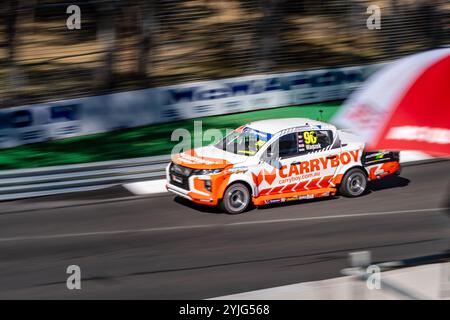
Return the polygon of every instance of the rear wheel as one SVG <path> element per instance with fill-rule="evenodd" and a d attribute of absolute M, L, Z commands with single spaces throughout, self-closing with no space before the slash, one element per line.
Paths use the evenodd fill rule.
<path fill-rule="evenodd" d="M 226 212 L 232 214 L 239 214 L 245 211 L 249 205 L 251 197 L 249 189 L 245 185 L 241 183 L 235 183 L 228 187 L 225 192 L 222 200 L 220 204 L 221 208 Z"/>
<path fill-rule="evenodd" d="M 365 191 L 367 187 L 367 177 L 365 173 L 359 168 L 354 168 L 345 173 L 339 188 L 339 192 L 343 195 L 349 197 L 356 197 L 362 195 Z"/>

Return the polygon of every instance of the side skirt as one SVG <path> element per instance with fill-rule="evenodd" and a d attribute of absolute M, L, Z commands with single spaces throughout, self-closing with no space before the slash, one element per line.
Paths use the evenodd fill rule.
<path fill-rule="evenodd" d="M 337 193 L 337 188 L 321 188 L 323 189 L 318 189 L 296 192 L 286 193 L 274 194 L 256 197 L 253 197 L 252 200 L 254 205 L 260 205 L 283 202 L 300 200 L 317 198 L 331 196 Z"/>

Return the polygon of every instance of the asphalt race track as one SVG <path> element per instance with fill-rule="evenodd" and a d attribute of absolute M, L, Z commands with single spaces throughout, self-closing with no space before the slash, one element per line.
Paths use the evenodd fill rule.
<path fill-rule="evenodd" d="M 373 184 L 369 193 L 357 199 L 339 198 L 291 203 L 252 210 L 241 215 L 227 215 L 213 209 L 198 207 L 167 194 L 135 198 L 119 188 L 88 193 L 0 203 L 0 298 L 31 298 L 174 299 L 201 299 L 300 282 L 317 280 L 340 276 L 340 270 L 348 266 L 348 252 L 371 249 L 375 263 L 440 254 L 450 248 L 449 182 L 450 160 L 405 167 L 400 177 L 391 177 Z M 66 267 L 74 264 L 81 267 L 82 290 L 67 290 L 66 285 Z"/>

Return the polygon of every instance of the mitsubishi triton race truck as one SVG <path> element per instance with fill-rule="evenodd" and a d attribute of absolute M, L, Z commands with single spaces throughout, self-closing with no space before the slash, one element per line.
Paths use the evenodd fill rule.
<path fill-rule="evenodd" d="M 231 214 L 237 214 L 246 210 L 250 204 L 257 206 L 296 200 L 330 196 L 338 193 L 348 197 L 357 197 L 364 193 L 370 180 L 379 179 L 400 171 L 399 153 L 388 151 L 364 151 L 364 143 L 351 133 L 336 129 L 334 125 L 304 118 L 288 118 L 283 119 L 256 121 L 240 127 L 215 144 L 190 150 L 173 156 L 172 161 L 166 168 L 167 190 L 177 195 L 199 204 L 214 206 L 218 205 L 225 211 Z"/>

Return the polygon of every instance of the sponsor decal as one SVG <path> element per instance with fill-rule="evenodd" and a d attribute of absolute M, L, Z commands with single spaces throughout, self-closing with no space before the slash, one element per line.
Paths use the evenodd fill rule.
<path fill-rule="evenodd" d="M 162 87 L 65 100 L 50 105 L 46 103 L 3 109 L 0 115 L 0 133 L 0 148 L 13 146 L 47 140 L 63 138 L 67 136 L 78 136 L 126 128 L 219 114 L 240 112 L 258 109 L 325 101 L 344 98 L 362 83 L 373 70 L 379 67 L 378 65 L 360 67 L 338 68 L 271 75 L 248 76 Z M 84 124 L 66 126 L 54 128 L 55 124 L 79 121 Z M 32 129 L 21 136 L 21 128 Z M 46 126 L 45 131 L 39 131 L 41 126 Z M 150 100 L 152 108 L 147 107 Z"/>
<path fill-rule="evenodd" d="M 299 201 L 300 200 L 312 199 L 316 196 L 312 194 L 308 194 L 306 195 L 298 196 Z"/>
<path fill-rule="evenodd" d="M 189 155 L 190 154 L 182 153 L 179 156 L 180 160 L 181 160 L 188 163 L 197 164 L 203 164 L 208 165 L 215 164 L 216 162 L 208 160 L 207 159 Z"/>
<path fill-rule="evenodd" d="M 165 88 L 161 90 L 161 96 L 163 105 L 170 105 L 182 103 L 203 102 L 203 103 L 214 102 L 220 99 L 238 98 L 244 96 L 250 96 L 259 94 L 288 91 L 300 89 L 315 89 L 332 86 L 339 86 L 353 84 L 358 84 L 365 79 L 363 68 L 352 68 L 347 70 L 343 69 L 321 70 L 314 72 L 302 72 L 277 76 L 254 79 L 226 79 L 219 81 L 212 81 L 191 86 L 183 86 L 171 88 Z M 260 103 L 265 104 L 264 101 L 256 101 L 259 99 L 254 99 L 256 103 Z"/>
<path fill-rule="evenodd" d="M 272 199 L 270 200 L 266 200 L 265 203 L 268 204 L 279 203 L 283 202 L 282 199 Z"/>
<path fill-rule="evenodd" d="M 303 161 L 298 164 L 288 166 L 284 165 L 277 169 L 275 167 L 270 171 L 264 169 L 256 174 L 252 173 L 253 180 L 256 186 L 259 186 L 265 180 L 270 186 L 278 176 L 281 180 L 278 183 L 286 183 L 292 181 L 299 180 L 319 175 L 321 170 L 324 170 L 328 168 L 338 167 L 340 164 L 345 165 L 353 161 L 357 162 L 359 158 L 359 150 L 351 150 L 353 151 L 344 152 L 337 156 L 331 159 L 324 157 Z"/>
<path fill-rule="evenodd" d="M 296 196 L 289 197 L 283 198 L 274 199 L 266 200 L 265 202 L 266 204 L 277 203 L 288 202 L 290 201 L 307 200 L 321 197 L 325 197 L 330 195 L 330 192 L 324 192 L 326 193 L 314 194 L 308 194 Z"/>
<path fill-rule="evenodd" d="M 383 150 L 381 151 L 369 154 L 368 154 L 364 157 L 367 159 L 375 158 L 376 160 L 383 159 L 386 154 L 389 154 L 389 151 L 385 151 Z"/>
<path fill-rule="evenodd" d="M 364 155 L 363 163 L 366 167 L 373 164 L 383 163 L 385 162 L 394 161 L 393 157 L 390 155 L 391 151 L 381 151 L 377 152 L 371 153 Z"/>
<path fill-rule="evenodd" d="M 290 177 L 285 179 L 281 179 L 279 180 L 279 184 L 285 184 L 299 181 L 300 180 L 308 179 L 320 176 L 320 172 L 312 172 L 314 173 L 309 173 L 301 175 L 295 176 Z"/>

